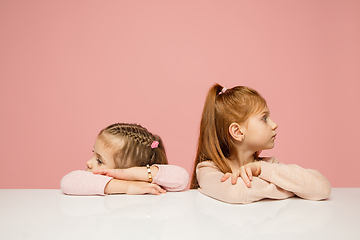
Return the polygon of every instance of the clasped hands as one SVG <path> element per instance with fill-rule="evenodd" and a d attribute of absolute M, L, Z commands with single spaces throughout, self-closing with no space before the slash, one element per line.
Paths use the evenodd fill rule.
<path fill-rule="evenodd" d="M 261 166 L 260 162 L 252 162 L 241 166 L 239 170 L 232 173 L 225 173 L 221 179 L 222 182 L 226 181 L 227 179 L 231 178 L 231 182 L 233 185 L 237 183 L 237 179 L 240 177 L 244 182 L 247 187 L 250 188 L 251 186 L 251 182 L 254 176 L 257 177 L 261 172 Z"/>

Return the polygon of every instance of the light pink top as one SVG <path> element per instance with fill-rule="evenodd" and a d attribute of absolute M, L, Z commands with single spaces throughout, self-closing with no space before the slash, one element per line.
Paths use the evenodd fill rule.
<path fill-rule="evenodd" d="M 95 174 L 82 170 L 77 170 L 69 173 L 62 178 L 60 185 L 63 193 L 71 195 L 105 195 L 104 190 L 109 181 L 113 178 L 111 177 Z M 189 176 L 188 172 L 184 169 L 178 166 L 170 165 L 154 165 L 160 168 L 158 172 L 152 183 L 157 184 L 163 188 L 168 191 L 181 191 L 185 189 L 187 185 L 189 180 Z"/>
<path fill-rule="evenodd" d="M 328 180 L 322 174 L 315 170 L 305 169 L 293 164 L 289 165 L 281 164 L 276 158 L 272 157 L 261 160 L 261 174 L 257 177 L 253 177 L 250 188 L 247 187 L 240 177 L 236 184 L 232 186 L 230 178 L 223 182 L 220 181 L 224 174 L 220 170 L 213 161 L 205 161 L 198 164 L 196 170 L 197 178 L 200 188 L 198 189 L 201 193 L 224 202 L 231 203 L 240 203 L 245 204 L 267 198 L 274 199 L 283 199 L 291 197 L 295 195 L 308 200 L 319 200 L 328 198 L 331 192 L 331 186 Z"/>

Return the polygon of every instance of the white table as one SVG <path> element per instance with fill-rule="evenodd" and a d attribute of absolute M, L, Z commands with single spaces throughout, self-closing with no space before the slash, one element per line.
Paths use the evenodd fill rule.
<path fill-rule="evenodd" d="M 237 205 L 227 204 L 207 197 L 194 190 L 176 193 L 170 192 L 160 196 L 147 195 L 133 196 L 124 195 L 100 196 L 64 196 L 59 189 L 30 189 L 26 190 L 0 189 L 0 240 L 15 239 L 139 239 L 145 240 L 162 239 L 285 239 L 360 239 L 360 188 L 334 188 L 330 198 L 325 201 L 310 201 L 294 198 L 278 201 L 267 200 L 245 205 Z"/>

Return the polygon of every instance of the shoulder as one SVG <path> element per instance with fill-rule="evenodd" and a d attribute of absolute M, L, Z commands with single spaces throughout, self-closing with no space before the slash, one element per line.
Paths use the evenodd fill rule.
<path fill-rule="evenodd" d="M 271 163 L 279 163 L 279 161 L 276 157 L 272 156 L 273 157 L 261 157 L 257 160 L 255 161 L 261 161 Z"/>
<path fill-rule="evenodd" d="M 196 173 L 199 180 L 200 176 L 204 176 L 210 174 L 216 174 L 221 173 L 221 177 L 223 174 L 216 164 L 212 161 L 204 161 L 200 163 L 199 163 L 196 168 Z"/>
<path fill-rule="evenodd" d="M 202 161 L 204 162 L 200 162 L 197 166 L 196 168 L 197 170 L 199 169 L 208 167 L 216 169 L 219 169 L 213 161 Z"/>

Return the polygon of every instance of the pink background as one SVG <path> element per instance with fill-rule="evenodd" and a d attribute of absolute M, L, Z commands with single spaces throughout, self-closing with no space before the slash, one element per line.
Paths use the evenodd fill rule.
<path fill-rule="evenodd" d="M 200 116 L 207 91 L 216 81 L 227 87 L 245 85 L 257 89 L 268 101 L 272 117 L 279 125 L 276 147 L 264 155 L 276 155 L 281 162 L 297 164 L 306 168 L 318 169 L 329 179 L 333 187 L 360 187 L 359 160 L 357 156 L 360 132 L 360 114 L 358 105 L 360 101 L 360 1 L 352 1 L 164 1 L 3 1 L 0 4 L 0 138 L 1 163 L 0 188 L 58 188 L 61 177 L 72 170 L 85 168 L 85 163 L 90 157 L 96 135 L 103 128 L 115 122 L 137 122 L 163 138 L 171 164 L 179 165 L 191 172 L 196 149 Z"/>

